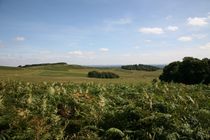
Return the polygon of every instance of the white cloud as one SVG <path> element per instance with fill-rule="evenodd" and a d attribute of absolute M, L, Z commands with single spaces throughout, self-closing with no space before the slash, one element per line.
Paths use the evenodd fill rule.
<path fill-rule="evenodd" d="M 100 48 L 99 50 L 102 52 L 108 52 L 110 50 L 107 48 Z"/>
<path fill-rule="evenodd" d="M 136 49 L 139 49 L 141 47 L 137 45 L 133 47 Z"/>
<path fill-rule="evenodd" d="M 78 56 L 82 56 L 83 54 L 83 52 L 81 51 L 72 51 L 68 52 L 68 54 Z"/>
<path fill-rule="evenodd" d="M 190 36 L 182 36 L 177 39 L 180 41 L 187 42 L 192 41 L 192 37 Z"/>
<path fill-rule="evenodd" d="M 142 27 L 144 28 L 140 28 L 139 31 L 139 32 L 147 34 L 155 34 L 160 35 L 158 34 L 163 34 L 164 32 L 162 28 L 154 27 L 153 28 L 147 27 Z"/>
<path fill-rule="evenodd" d="M 210 42 L 208 42 L 208 43 L 199 47 L 201 49 L 205 49 L 203 50 L 210 49 Z"/>
<path fill-rule="evenodd" d="M 106 20 L 104 21 L 105 25 L 106 26 L 102 27 L 102 30 L 106 32 L 110 32 L 115 31 L 120 29 L 119 26 L 128 25 L 132 23 L 133 22 L 131 18 L 127 17 L 123 17 L 125 18 L 116 19 Z"/>
<path fill-rule="evenodd" d="M 90 58 L 94 57 L 95 53 L 90 51 L 85 51 L 75 50 L 77 51 L 72 51 L 68 52 L 68 55 L 70 55 L 70 57 L 81 57 Z"/>
<path fill-rule="evenodd" d="M 196 17 L 192 18 L 190 17 L 187 19 L 188 25 L 197 26 L 204 26 L 208 24 L 207 19 L 208 18 L 200 17 Z"/>
<path fill-rule="evenodd" d="M 176 31 L 179 29 L 177 26 L 169 26 L 168 25 L 167 30 L 175 32 Z"/>
<path fill-rule="evenodd" d="M 17 41 L 24 41 L 25 39 L 26 38 L 22 36 L 18 36 L 14 39 Z"/>

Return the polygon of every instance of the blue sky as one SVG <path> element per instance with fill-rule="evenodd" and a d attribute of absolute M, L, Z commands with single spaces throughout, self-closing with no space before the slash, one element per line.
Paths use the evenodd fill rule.
<path fill-rule="evenodd" d="M 66 62 L 70 64 L 90 65 L 125 64 L 136 64 L 140 63 L 147 64 L 166 64 L 175 61 L 180 60 L 185 56 L 191 56 L 199 58 L 210 57 L 210 0 L 0 0 L 0 65 L 14 66 L 35 63 L 58 62 Z"/>

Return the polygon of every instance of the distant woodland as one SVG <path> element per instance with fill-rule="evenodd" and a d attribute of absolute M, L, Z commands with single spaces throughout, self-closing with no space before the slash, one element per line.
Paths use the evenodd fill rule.
<path fill-rule="evenodd" d="M 134 64 L 136 65 L 127 65 L 121 66 L 122 69 L 131 70 L 138 70 L 151 71 L 155 71 L 159 69 L 161 68 L 159 68 L 154 66 L 148 65 L 138 64 Z"/>

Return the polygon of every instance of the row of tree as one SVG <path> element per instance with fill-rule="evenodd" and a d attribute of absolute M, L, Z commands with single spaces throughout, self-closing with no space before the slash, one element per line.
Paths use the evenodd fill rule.
<path fill-rule="evenodd" d="M 101 72 L 95 71 L 91 71 L 88 73 L 88 77 L 95 78 L 119 78 L 119 75 L 116 74 L 111 72 Z"/>
<path fill-rule="evenodd" d="M 173 62 L 168 65 L 164 67 L 163 72 L 160 76 L 159 78 L 161 81 L 172 82 L 172 81 L 174 82 L 188 84 L 200 84 L 198 83 L 209 84 L 210 82 L 210 59 L 206 58 L 205 58 L 201 60 L 196 58 L 190 57 L 185 57 L 182 62 L 179 61 Z"/>
<path fill-rule="evenodd" d="M 154 67 L 156 66 L 146 65 L 140 64 L 137 64 L 133 65 L 127 65 L 121 66 L 122 69 L 131 70 L 138 70 L 151 71 L 155 71 L 159 69 L 160 68 Z"/>
<path fill-rule="evenodd" d="M 63 62 L 60 62 L 56 63 L 47 63 L 35 64 L 25 65 L 23 66 L 19 65 L 18 67 L 26 68 L 29 67 L 41 66 L 54 65 L 67 65 L 67 63 Z"/>

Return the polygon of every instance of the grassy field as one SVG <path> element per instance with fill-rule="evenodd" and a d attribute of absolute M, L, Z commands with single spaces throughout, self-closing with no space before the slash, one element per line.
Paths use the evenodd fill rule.
<path fill-rule="evenodd" d="M 50 65 L 46 66 L 38 66 L 25 68 L 5 67 L 0 67 L 0 79 L 3 80 L 18 80 L 32 82 L 41 82 L 45 81 L 49 82 L 53 81 L 54 82 L 67 82 L 82 83 L 87 82 L 106 83 L 127 83 L 131 84 L 144 83 L 150 83 L 153 79 L 158 78 L 162 71 L 160 70 L 151 72 L 143 71 L 138 71 L 132 70 L 132 71 L 120 69 L 121 68 L 96 68 L 84 67 L 72 65 Z M 106 79 L 88 78 L 87 75 L 88 72 L 93 70 L 102 71 L 107 71 L 115 73 L 119 75 L 121 77 L 118 79 Z"/>

